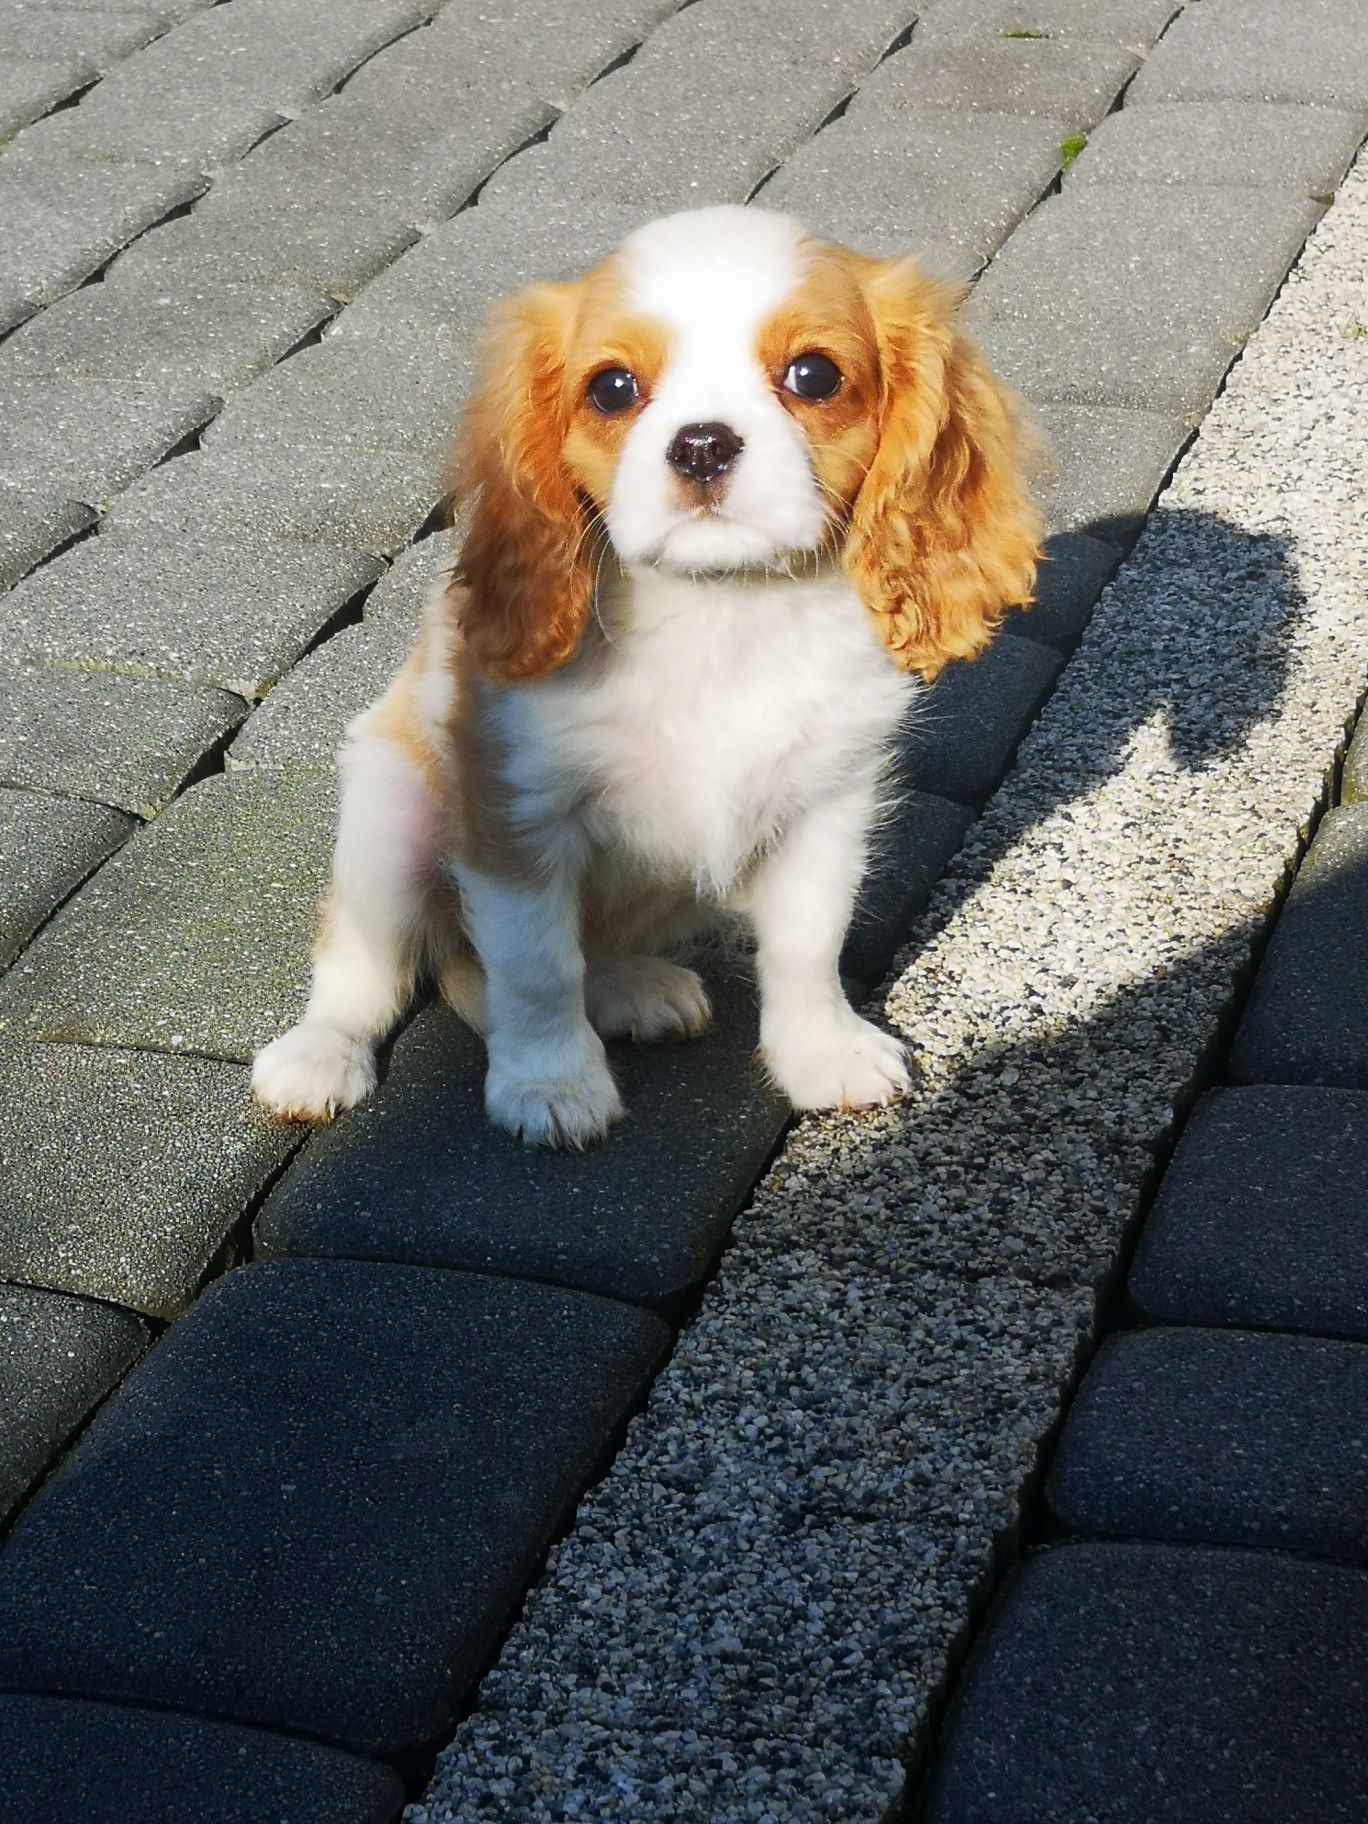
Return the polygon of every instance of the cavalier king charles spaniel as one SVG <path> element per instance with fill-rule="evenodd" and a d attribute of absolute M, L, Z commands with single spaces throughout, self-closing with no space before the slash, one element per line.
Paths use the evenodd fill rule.
<path fill-rule="evenodd" d="M 489 1118 L 528 1143 L 581 1148 L 624 1114 L 603 1039 L 678 1040 L 704 1031 L 710 1007 L 698 974 L 673 957 L 707 928 L 738 920 L 754 939 L 763 1065 L 797 1108 L 866 1108 L 895 1098 L 908 1082 L 902 1047 L 848 1004 L 837 966 L 876 825 L 891 743 L 922 679 L 983 649 L 1007 605 L 1029 602 L 1039 550 L 1040 520 L 1023 484 L 1023 420 L 959 324 L 960 289 L 926 278 L 912 260 L 877 260 L 813 240 L 796 220 L 752 207 L 686 211 L 643 227 L 579 281 L 534 286 L 500 308 L 458 442 L 458 488 L 469 526 L 452 579 L 431 596 L 417 647 L 384 696 L 352 723 L 341 754 L 341 821 L 304 1017 L 254 1059 L 257 1098 L 279 1116 L 319 1122 L 363 1100 L 376 1084 L 374 1053 L 426 972 L 487 1042 Z"/>

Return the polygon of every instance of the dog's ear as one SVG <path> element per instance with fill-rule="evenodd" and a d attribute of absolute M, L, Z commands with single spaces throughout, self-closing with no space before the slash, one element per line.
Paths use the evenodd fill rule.
<path fill-rule="evenodd" d="M 528 681 L 555 669 L 573 654 L 591 610 L 592 556 L 585 510 L 562 456 L 565 427 L 563 355 L 573 318 L 573 285 L 542 285 L 519 294 L 500 308 L 485 344 L 480 376 L 465 409 L 457 444 L 456 498 L 468 506 L 468 530 L 453 579 L 453 600 L 468 646 L 481 673 L 500 682 Z"/>
<path fill-rule="evenodd" d="M 1041 521 L 1026 489 L 1023 470 L 1030 441 L 1019 403 L 994 377 L 958 321 L 962 291 L 924 276 L 913 260 L 863 262 L 862 283 L 876 332 L 881 372 L 879 443 L 850 513 L 843 562 L 900 669 L 919 671 L 928 681 L 951 659 L 974 657 L 987 644 L 1006 607 L 1030 602 L 1040 550 Z"/>

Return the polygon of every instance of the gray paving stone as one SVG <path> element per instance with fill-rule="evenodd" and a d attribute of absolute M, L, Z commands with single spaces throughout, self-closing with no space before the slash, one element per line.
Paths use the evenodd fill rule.
<path fill-rule="evenodd" d="M 527 1579 L 670 1340 L 659 1319 L 615 1302 L 523 1282 L 348 1262 L 290 1262 L 247 1267 L 210 1288 L 102 1414 L 60 1473 L 25 1510 L 0 1559 L 0 1677 L 11 1686 L 143 1700 L 285 1729 L 393 1760 L 412 1772 L 437 1743 L 520 1601 Z"/>
<path fill-rule="evenodd" d="M 366 622 L 401 623 L 412 636 L 417 633 L 426 596 L 434 584 L 448 575 L 455 560 L 458 538 L 452 531 L 443 530 L 421 540 L 401 553 L 365 601 L 364 612 Z"/>
<path fill-rule="evenodd" d="M 1017 745 L 1049 691 L 1063 663 L 1059 655 L 1040 643 L 1017 640 L 1013 633 L 1002 632 L 977 660 L 949 664 L 919 703 L 900 751 L 907 779 L 921 790 L 976 805 L 986 799 L 1005 773 Z"/>
<path fill-rule="evenodd" d="M 894 78 L 909 53 L 903 52 L 878 68 L 858 93 L 847 113 L 797 149 L 758 195 L 760 205 L 796 214 L 824 237 L 883 257 L 914 251 L 929 269 L 953 278 L 970 279 L 1055 179 L 1066 129 L 1060 122 L 999 113 L 906 105 Z"/>
<path fill-rule="evenodd" d="M 4 46 L 0 43 L 0 144 L 90 82 L 92 75 L 83 61 L 70 55 L 40 56 L 6 56 Z"/>
<path fill-rule="evenodd" d="M 332 781 L 308 773 L 290 777 L 244 774 L 208 779 L 192 789 L 118 854 L 48 928 L 0 983 L 0 1029 L 51 1041 L 128 1046 L 242 1061 L 300 1016 L 306 995 L 311 928 L 330 857 L 335 815 Z"/>
<path fill-rule="evenodd" d="M 675 1302 L 705 1277 L 734 1215 L 782 1130 L 789 1112 L 781 1097 L 767 1090 L 754 1060 L 757 1026 L 750 987 L 724 978 L 713 982 L 714 1025 L 708 1035 L 690 1044 L 609 1047 L 630 1117 L 599 1149 L 576 1157 L 520 1147 L 489 1126 L 483 1110 L 484 1043 L 444 1007 L 426 1010 L 396 1043 L 385 1085 L 376 1099 L 323 1132 L 268 1200 L 256 1228 L 264 1253 L 396 1260 L 526 1276 L 634 1300 Z"/>
<path fill-rule="evenodd" d="M 236 1226 L 300 1143 L 303 1132 L 267 1123 L 253 1109 L 245 1069 L 208 1060 L 92 1046 L 7 1044 L 0 1055 L 0 1277 L 111 1302 L 166 1321 L 179 1316 L 205 1281 L 237 1254 Z"/>
<path fill-rule="evenodd" d="M 1303 1083 L 1355 1089 L 1368 1089 L 1368 964 L 1360 941 L 1368 908 L 1368 807 L 1352 805 L 1328 812 L 1303 862 L 1266 951 L 1232 1048 L 1229 1067 L 1235 1082 Z"/>
<path fill-rule="evenodd" d="M 129 1313 L 29 1287 L 0 1284 L 0 1526 L 5 1522 L 73 1434 L 145 1350 L 150 1339 L 147 1328 Z M 0 1796 L 0 1818 L 10 1799 Z"/>
<path fill-rule="evenodd" d="M 961 36 L 955 23 L 955 8 L 930 8 L 900 60 L 899 81 L 900 104 L 1042 116 L 1063 122 L 1066 136 L 1086 130 L 1106 114 L 1115 97 L 1141 62 L 1144 49 L 1099 36 L 1056 36 L 1038 39 L 1009 39 L 990 32 L 970 39 Z"/>
<path fill-rule="evenodd" d="M 1050 532 L 1083 532 L 1103 542 L 1125 547 L 1131 543 L 1193 430 L 1185 419 L 1175 414 L 1102 406 L 1079 407 L 1043 405 L 1034 414 L 1045 441 L 1045 468 L 1038 484 Z"/>
<path fill-rule="evenodd" d="M 1310 198 L 1262 189 L 1110 184 L 1066 191 L 1037 210 L 998 258 L 978 286 L 970 319 L 995 368 L 1033 403 L 1102 404 L 1185 412 L 1205 408 L 1230 363 L 1264 313 L 1321 210 Z M 1098 247 L 1122 248 L 1117 258 L 1097 258 Z"/>
<path fill-rule="evenodd" d="M 218 400 L 191 381 L 151 382 L 98 381 L 8 374 L 0 379 L 0 466 L 12 484 L 47 496 L 60 495 L 100 507 L 206 422 L 217 411 Z"/>
<path fill-rule="evenodd" d="M 1361 112 L 1368 127 L 1368 52 L 1358 0 L 1305 0 L 1293 10 L 1267 0 L 1251 5 L 1239 0 L 1186 7 L 1145 65 L 1128 94 L 1128 104 L 1172 100 L 1236 98 L 1352 107 Z"/>
<path fill-rule="evenodd" d="M 1237 101 L 1145 105 L 1129 104 L 1102 121 L 1066 175 L 1066 187 L 1077 188 L 1095 184 L 1276 187 L 1316 193 L 1333 191 L 1342 178 L 1364 134 L 1363 116 L 1334 108 Z"/>
<path fill-rule="evenodd" d="M 403 1803 L 403 1786 L 391 1769 L 314 1743 L 200 1718 L 49 1696 L 0 1695 L 0 1755 L 7 1769 L 6 1790 L 0 1794 L 0 1824 L 19 1824 L 41 1817 L 45 1824 L 119 1824 L 136 1815 L 141 1824 L 265 1824 L 279 1820 L 308 1820 L 308 1824 L 392 1824 Z"/>
<path fill-rule="evenodd" d="M 70 799 L 0 788 L 0 969 L 6 968 L 43 921 L 136 827 L 133 820 L 111 809 Z"/>
<path fill-rule="evenodd" d="M 154 532 L 163 536 L 213 533 L 260 542 L 286 541 L 345 548 L 367 555 L 388 555 L 404 547 L 441 499 L 444 467 L 411 454 L 318 450 L 301 463 L 294 451 L 229 449 L 188 455 L 163 466 L 119 497 L 101 526 L 117 532 Z"/>
<path fill-rule="evenodd" d="M 1256 1817 L 1286 1824 L 1354 1824 L 1368 1805 L 1368 1753 L 1361 1725 L 1368 1681 L 1368 1574 L 1267 1553 L 1137 1544 L 1080 1544 L 1057 1547 L 1028 1562 L 971 1665 L 928 1805 L 928 1824 L 999 1824 L 1026 1816 L 1040 1824 L 1247 1824 Z"/>
<path fill-rule="evenodd" d="M 0 721 L 0 785 L 60 792 L 151 818 L 161 811 L 214 747 L 242 720 L 246 706 L 230 693 L 149 679 L 108 677 L 43 668 L 5 665 L 0 666 L 0 691 L 5 706 Z"/>
<path fill-rule="evenodd" d="M 935 40 L 1037 37 L 1043 38 L 1112 37 L 1137 46 L 1153 43 L 1176 11 L 1182 0 L 957 0 L 953 7 L 930 9 L 918 29 Z"/>
<path fill-rule="evenodd" d="M 870 987 L 880 981 L 952 854 L 958 849 L 973 818 L 964 805 L 912 789 L 901 789 L 896 810 L 879 831 L 841 961 L 842 974 Z"/>
<path fill-rule="evenodd" d="M 1067 1415 L 1047 1481 L 1046 1496 L 1056 1520 L 1070 1533 L 1266 1547 L 1368 1565 L 1368 1520 L 1362 1496 L 1368 1480 L 1368 1350 L 1355 1343 L 1227 1330 L 1179 1329 L 1134 1330 L 1107 1343 L 1089 1370 Z"/>
<path fill-rule="evenodd" d="M 65 155 L 51 147 L 43 155 L 20 158 L 12 148 L 0 164 L 0 216 L 7 228 L 0 246 L 0 334 L 91 276 L 134 236 L 202 191 L 205 180 L 196 174 L 140 162 L 108 162 L 95 157 Z M 24 135 L 25 147 L 32 136 L 71 117 L 66 112 Z"/>
<path fill-rule="evenodd" d="M 1341 799 L 1346 804 L 1358 804 L 1368 801 L 1368 722 L 1361 721 L 1347 752 L 1343 765 L 1341 788 Z"/>
<path fill-rule="evenodd" d="M 20 328 L 5 342 L 0 369 L 4 373 L 115 380 L 156 381 L 167 377 L 188 378 L 215 396 L 225 397 L 281 359 L 330 314 L 325 303 L 294 288 L 271 288 L 231 284 L 170 294 L 159 288 L 129 284 L 90 286 L 54 304 Z"/>
<path fill-rule="evenodd" d="M 104 10 L 89 8 L 70 10 L 39 3 L 29 4 L 8 0 L 0 9 L 0 71 L 10 58 L 30 59 L 37 50 L 43 59 L 68 59 L 81 68 L 87 78 L 98 76 L 157 36 L 162 26 L 155 14 L 128 8 Z"/>
<path fill-rule="evenodd" d="M 331 773 L 348 723 L 383 693 L 413 646 L 410 631 L 397 619 L 393 621 L 346 628 L 306 657 L 272 693 L 266 703 L 251 717 L 225 757 L 228 769 L 273 769 L 299 767 Z"/>
<path fill-rule="evenodd" d="M 1038 571 L 1035 600 L 1028 612 L 1011 617 L 1011 630 L 1015 635 L 1035 639 L 1068 650 L 1083 632 L 1099 594 L 1116 569 L 1122 555 L 1116 546 L 1082 534 L 1063 534 L 1045 540 L 1044 559 Z"/>
<path fill-rule="evenodd" d="M 1198 1105 L 1178 1145 L 1140 1240 L 1129 1282 L 1130 1296 L 1140 1311 L 1159 1322 L 1243 1326 L 1368 1339 L 1368 1098 L 1351 1092 L 1290 1086 L 1230 1088 L 1209 1095 Z"/>
<path fill-rule="evenodd" d="M 130 87 L 107 77 L 83 97 L 80 106 L 53 115 L 27 128 L 19 142 L 27 169 L 56 158 L 96 170 L 135 163 L 186 176 L 200 175 L 201 180 L 242 155 L 267 134 L 284 125 L 285 115 L 230 92 L 202 93 L 191 104 L 180 95 Z"/>
<path fill-rule="evenodd" d="M 0 481 L 0 590 L 7 589 L 36 566 L 51 552 L 94 524 L 97 514 L 82 502 L 50 497 L 34 497 Z"/>
<path fill-rule="evenodd" d="M 0 602 L 0 650 L 29 661 L 215 686 L 249 699 L 260 698 L 289 670 L 324 629 L 382 572 L 377 560 L 333 547 L 227 541 L 204 533 L 148 530 L 85 540 L 29 577 Z"/>

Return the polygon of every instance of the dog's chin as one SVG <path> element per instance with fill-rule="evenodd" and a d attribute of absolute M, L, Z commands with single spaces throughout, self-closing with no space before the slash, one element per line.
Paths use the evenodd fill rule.
<path fill-rule="evenodd" d="M 683 575 L 783 566 L 800 555 L 799 550 L 767 529 L 716 513 L 698 513 L 683 519 L 666 529 L 645 560 L 662 570 Z"/>

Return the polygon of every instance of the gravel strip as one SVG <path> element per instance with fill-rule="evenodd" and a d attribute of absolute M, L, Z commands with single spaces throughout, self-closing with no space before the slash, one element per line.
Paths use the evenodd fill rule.
<path fill-rule="evenodd" d="M 847 1823 L 889 1815 L 889 1744 L 906 1740 L 945 1680 L 947 1649 L 989 1581 L 1039 1438 L 1055 1415 L 1099 1286 L 1111 1273 L 1151 1168 L 1315 817 L 1360 691 L 1368 620 L 1368 540 L 1360 489 L 1368 458 L 1368 343 L 1343 328 L 1364 318 L 1368 161 L 1360 162 L 1238 366 L 1127 563 L 1107 591 L 1053 699 L 917 925 L 882 1006 L 921 1066 L 913 1094 L 875 1117 L 809 1119 L 798 1128 L 753 1202 L 708 1299 L 606 1481 L 588 1497 L 485 1687 L 484 1704 L 443 1758 L 409 1824 L 585 1817 L 802 1819 L 834 1815 L 818 1780 L 763 1792 L 749 1776 L 786 1763 L 844 1760 L 838 1813 Z M 892 1549 L 906 1553 L 903 1596 L 888 1575 L 851 1575 Z M 833 1668 L 820 1617 L 851 1653 Z M 1001 1497 L 975 1511 L 969 1491 L 987 1486 Z"/>

